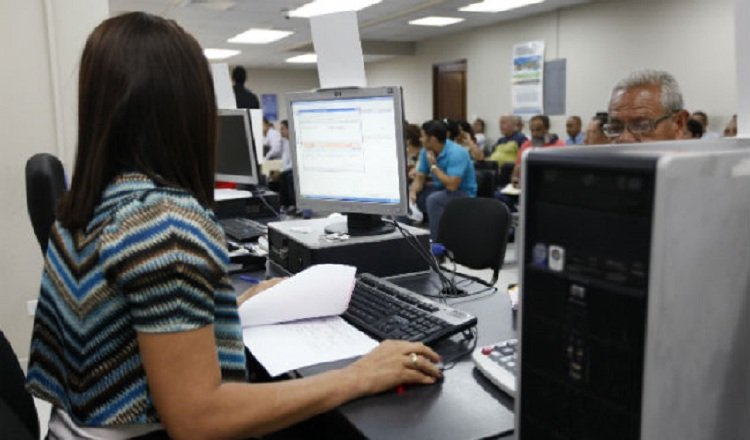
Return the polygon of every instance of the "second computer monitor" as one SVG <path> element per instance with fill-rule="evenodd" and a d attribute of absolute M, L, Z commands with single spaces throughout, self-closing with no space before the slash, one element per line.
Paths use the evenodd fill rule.
<path fill-rule="evenodd" d="M 400 86 L 356 89 L 334 89 L 315 92 L 289 94 L 289 128 L 298 208 L 306 209 L 346 212 L 349 218 L 349 232 L 353 233 L 352 226 L 361 226 L 360 232 L 374 232 L 382 215 L 402 215 L 407 213 L 407 199 L 402 100 Z"/>
<path fill-rule="evenodd" d="M 218 114 L 218 136 L 216 160 L 216 181 L 222 181 L 254 185 L 258 184 L 258 172 L 257 161 L 255 157 L 254 144 L 248 111 L 244 109 L 219 109 Z"/>

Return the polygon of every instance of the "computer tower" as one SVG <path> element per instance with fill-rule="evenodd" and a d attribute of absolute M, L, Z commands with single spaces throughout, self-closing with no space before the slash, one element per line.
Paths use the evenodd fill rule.
<path fill-rule="evenodd" d="M 254 193 L 249 197 L 224 199 L 216 202 L 215 210 L 217 217 L 221 219 L 239 217 L 259 220 L 260 219 L 276 219 L 280 210 L 280 199 L 277 193 L 267 190 L 263 190 Z"/>
<path fill-rule="evenodd" d="M 409 273 L 425 272 L 429 270 L 429 263 L 421 256 L 417 247 L 421 247 L 425 252 L 430 252 L 429 231 L 405 225 L 400 226 L 412 235 L 412 239 L 407 239 L 398 231 L 380 235 L 362 236 L 355 236 L 343 239 L 331 237 L 325 231 L 325 227 L 337 221 L 322 217 L 318 219 L 268 223 L 269 260 L 291 273 L 297 273 L 312 265 L 329 263 L 354 265 L 361 272 L 365 272 L 384 277 Z"/>
<path fill-rule="evenodd" d="M 521 293 L 519 370 L 516 405 L 516 426 L 518 439 L 618 439 L 667 440 L 750 439 L 750 149 L 748 140 L 718 140 L 531 151 L 524 159 L 520 268 Z"/>

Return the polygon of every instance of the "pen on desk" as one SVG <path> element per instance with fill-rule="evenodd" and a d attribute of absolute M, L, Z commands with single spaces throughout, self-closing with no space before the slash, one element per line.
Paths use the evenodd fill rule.
<path fill-rule="evenodd" d="M 246 282 L 253 284 L 259 284 L 260 282 L 260 280 L 254 277 L 247 275 L 241 274 L 240 276 L 239 274 L 239 279 Z"/>

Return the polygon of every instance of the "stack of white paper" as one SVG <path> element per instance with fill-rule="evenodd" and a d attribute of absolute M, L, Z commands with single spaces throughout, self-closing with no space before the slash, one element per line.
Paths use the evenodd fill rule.
<path fill-rule="evenodd" d="M 377 342 L 347 323 L 339 315 L 347 309 L 355 281 L 356 267 L 330 264 L 313 266 L 261 293 L 244 302 L 239 310 L 245 344 L 272 376 L 307 366 L 364 355 L 376 346 Z"/>

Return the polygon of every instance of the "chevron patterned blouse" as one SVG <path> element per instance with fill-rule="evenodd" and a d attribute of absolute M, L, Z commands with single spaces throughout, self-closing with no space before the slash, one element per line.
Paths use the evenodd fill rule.
<path fill-rule="evenodd" d="M 69 231 L 55 223 L 51 231 L 33 330 L 27 385 L 32 393 L 64 411 L 80 426 L 101 427 L 129 424 L 157 423 L 159 419 L 155 410 L 137 345 L 136 332 L 161 333 L 188 331 L 213 323 L 223 381 L 242 381 L 246 378 L 244 352 L 235 296 L 225 268 L 228 260 L 224 236 L 212 212 L 205 209 L 187 191 L 159 186 L 142 174 L 123 174 L 107 187 L 86 231 Z"/>

